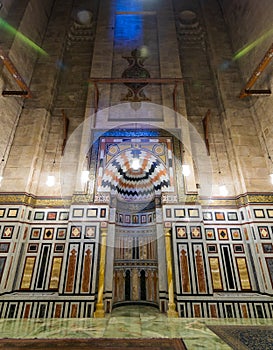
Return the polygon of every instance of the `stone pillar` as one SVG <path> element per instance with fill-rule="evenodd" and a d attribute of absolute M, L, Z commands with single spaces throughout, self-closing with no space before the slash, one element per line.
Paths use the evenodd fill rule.
<path fill-rule="evenodd" d="M 167 268 L 168 288 L 168 294 L 169 298 L 168 309 L 167 313 L 168 317 L 178 317 L 178 313 L 176 310 L 176 306 L 174 300 L 174 288 L 173 275 L 172 260 L 171 241 L 171 237 L 170 228 L 165 228 L 165 240 L 166 256 Z"/>
<path fill-rule="evenodd" d="M 133 301 L 136 301 L 140 300 L 139 285 L 140 283 L 138 269 L 132 269 L 131 284 L 131 293 L 132 293 L 131 297 Z"/>
<path fill-rule="evenodd" d="M 107 228 L 101 228 L 101 243 L 100 258 L 99 277 L 98 294 L 96 306 L 94 314 L 95 319 L 96 318 L 104 318 L 105 316 L 104 306 L 103 299 L 105 272 L 106 256 L 106 252 L 107 232 Z"/>

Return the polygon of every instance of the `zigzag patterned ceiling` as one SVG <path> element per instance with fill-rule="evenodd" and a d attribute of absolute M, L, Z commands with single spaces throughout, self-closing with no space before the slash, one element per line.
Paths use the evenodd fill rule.
<path fill-rule="evenodd" d="M 165 188 L 169 187 L 170 183 L 166 168 L 160 160 L 151 153 L 140 148 L 131 148 L 118 154 L 108 165 L 104 170 L 104 174 L 102 180 L 102 185 L 100 190 L 109 192 L 110 191 L 115 194 L 120 198 L 126 200 L 149 201 L 153 199 L 155 195 L 161 192 Z M 132 162 L 134 158 L 139 158 L 139 169 L 137 170 L 132 169 Z"/>

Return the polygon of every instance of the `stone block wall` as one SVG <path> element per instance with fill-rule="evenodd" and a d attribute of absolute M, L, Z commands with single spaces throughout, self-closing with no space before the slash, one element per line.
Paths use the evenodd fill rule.
<path fill-rule="evenodd" d="M 2 188 L 6 191 L 13 191 L 16 183 L 16 191 L 45 194 L 45 184 L 46 178 L 55 163 L 58 170 L 63 147 L 65 140 L 84 119 L 88 86 L 88 80 L 91 65 L 97 1 L 93 3 L 91 9 L 88 3 L 74 4 L 70 2 L 64 7 L 62 2 L 43 2 L 38 6 L 37 2 L 28 1 L 21 5 L 8 10 L 5 21 L 13 24 L 20 34 L 14 37 L 14 41 L 9 40 L 8 33 L 5 33 L 5 40 L 4 51 L 8 53 L 14 64 L 30 88 L 32 95 L 30 99 L 23 99 L 16 97 L 0 97 L 2 132 L 1 154 L 3 158 L 1 168 L 5 167 L 4 178 L 2 182 Z M 3 79 L 8 82 L 7 89 L 21 90 L 17 86 L 10 73 L 3 66 Z M 18 152 L 25 155 L 15 162 L 13 161 L 19 157 Z M 64 127 L 64 115 L 67 119 L 67 128 Z M 25 41 L 28 36 L 34 43 Z M 41 50 L 34 47 L 33 43 L 40 46 Z M 28 24 L 31 23 L 31 31 Z"/>
<path fill-rule="evenodd" d="M 52 1 L 47 1 L 25 1 L 21 2 L 19 7 L 17 1 L 3 2 L 3 6 L 0 11 L 1 17 L 1 45 L 4 55 L 8 56 L 25 82 L 29 87 L 31 81 L 36 61 L 41 56 L 48 54 L 41 49 L 43 45 L 44 34 L 48 24 L 48 20 L 51 11 Z M 24 103 L 24 99 L 12 96 L 8 97 L 3 97 L 1 93 L 0 100 L 0 136 L 1 142 L 0 146 L 1 162 L 2 167 L 7 163 L 8 156 L 18 122 Z M 20 91 L 21 89 L 15 81 L 11 73 L 6 69 L 0 60 L 1 82 L 1 92 L 4 90 L 15 90 Z"/>
<path fill-rule="evenodd" d="M 241 87 L 242 89 L 262 60 L 266 53 L 272 45 L 272 39 L 273 5 L 272 1 L 268 0 L 257 1 L 253 0 L 248 1 L 238 0 L 229 1 L 227 0 L 219 0 L 228 25 L 234 53 L 233 58 L 240 68 L 241 76 Z M 270 96 L 261 96 L 257 97 L 253 96 L 244 98 L 251 108 L 254 115 L 254 122 L 258 132 L 258 137 L 265 153 L 272 157 L 273 151 L 273 129 L 272 118 L 273 98 L 271 94 Z M 253 86 L 253 89 L 268 89 L 272 90 L 273 80 L 273 76 L 272 72 L 273 64 L 272 59 L 268 66 L 266 67 Z M 273 171 L 272 161 L 267 157 L 267 173 Z"/>

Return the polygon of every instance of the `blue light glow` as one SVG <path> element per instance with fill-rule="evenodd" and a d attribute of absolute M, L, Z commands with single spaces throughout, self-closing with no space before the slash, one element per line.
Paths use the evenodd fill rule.
<path fill-rule="evenodd" d="M 134 40 L 138 40 L 142 38 L 142 30 L 143 32 L 142 24 L 143 26 L 142 19 L 143 15 L 136 15 L 120 14 L 122 15 L 117 14 L 116 16 L 115 33 L 115 38 L 117 41 Z"/>
<path fill-rule="evenodd" d="M 116 19 L 114 36 L 116 42 L 124 45 L 126 41 L 130 41 L 135 40 L 139 41 L 142 39 L 143 31 L 143 15 L 139 13 L 143 10 L 142 5 L 139 1 L 135 0 L 129 2 L 128 0 L 117 0 L 116 5 Z"/>
<path fill-rule="evenodd" d="M 119 12 L 125 11 L 127 12 L 138 11 L 142 11 L 143 7 L 141 1 L 137 0 L 130 0 L 132 1 L 126 0 L 117 0 L 116 3 L 116 11 Z"/>

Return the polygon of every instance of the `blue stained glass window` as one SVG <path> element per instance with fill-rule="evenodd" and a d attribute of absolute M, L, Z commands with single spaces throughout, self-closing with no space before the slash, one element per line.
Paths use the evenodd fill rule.
<path fill-rule="evenodd" d="M 120 40 L 137 40 L 141 39 L 142 35 L 142 15 L 131 15 L 120 14 L 122 15 L 117 14 L 116 16 L 115 33 L 115 39 L 119 41 Z"/>
<path fill-rule="evenodd" d="M 139 12 L 143 10 L 141 2 L 138 0 L 131 0 L 133 1 L 125 0 L 116 0 L 116 12 L 115 35 L 115 40 L 119 41 L 130 40 L 137 40 L 141 39 L 143 30 L 143 16 L 137 12 Z"/>

